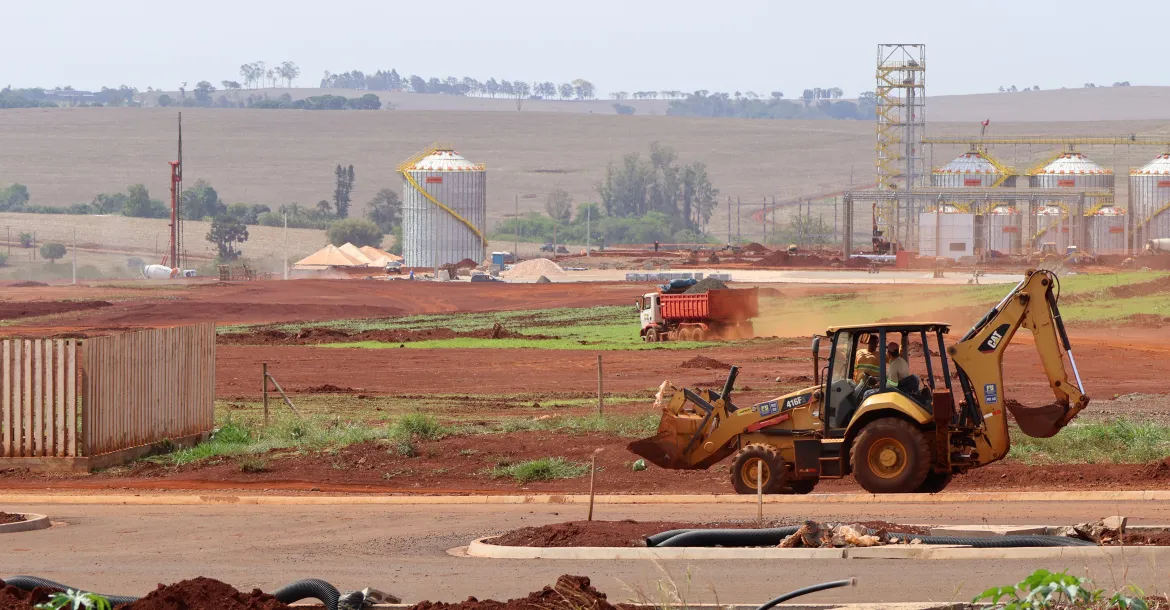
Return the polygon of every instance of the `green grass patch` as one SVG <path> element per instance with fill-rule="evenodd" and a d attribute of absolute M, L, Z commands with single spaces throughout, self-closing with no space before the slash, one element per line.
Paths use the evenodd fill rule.
<path fill-rule="evenodd" d="M 451 434 L 451 429 L 441 423 L 432 415 L 418 411 L 404 415 L 389 427 L 391 436 L 396 437 L 415 438 L 428 441 L 441 439 Z"/>
<path fill-rule="evenodd" d="M 570 434 L 583 434 L 590 433 L 609 434 L 627 438 L 642 438 L 652 435 L 657 431 L 661 416 L 658 412 L 634 415 L 607 415 L 565 416 L 534 420 L 517 418 L 504 420 L 486 430 L 488 432 L 503 432 L 546 431 Z"/>
<path fill-rule="evenodd" d="M 1013 428 L 1011 449 L 1009 459 L 1029 464 L 1073 464 L 1077 463 L 1098 464 L 1141 463 L 1162 459 L 1170 455 L 1170 426 L 1151 422 L 1136 422 L 1125 418 L 1106 422 L 1072 423 L 1053 437 L 1044 439 L 1032 438 Z"/>
<path fill-rule="evenodd" d="M 583 476 L 589 472 L 589 464 L 572 462 L 560 457 L 547 457 L 514 464 L 506 464 L 498 465 L 492 469 L 491 475 L 496 478 L 513 478 L 519 483 L 523 484 L 535 481 L 544 481 L 575 478 Z"/>

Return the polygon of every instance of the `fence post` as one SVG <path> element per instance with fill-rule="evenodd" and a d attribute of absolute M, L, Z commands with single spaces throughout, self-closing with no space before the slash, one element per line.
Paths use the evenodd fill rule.
<path fill-rule="evenodd" d="M 604 415 L 604 402 L 603 379 L 603 373 L 602 354 L 597 354 L 597 373 L 598 415 Z"/>
<path fill-rule="evenodd" d="M 262 388 L 263 400 L 263 408 L 264 424 L 266 428 L 269 424 L 269 413 L 268 390 L 268 366 L 266 361 L 263 364 Z"/>
<path fill-rule="evenodd" d="M 591 458 L 590 477 L 589 499 L 589 503 L 587 521 L 592 521 L 594 508 L 595 488 L 595 482 L 596 462 L 597 456 L 595 452 Z"/>

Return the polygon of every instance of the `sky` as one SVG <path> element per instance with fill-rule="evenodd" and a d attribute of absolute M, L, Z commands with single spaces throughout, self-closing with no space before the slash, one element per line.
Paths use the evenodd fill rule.
<path fill-rule="evenodd" d="M 582 77 L 594 83 L 601 97 L 611 92 L 645 90 L 785 92 L 786 97 L 797 97 L 804 88 L 840 86 L 848 97 L 873 88 L 878 43 L 926 43 L 928 95 L 979 93 L 1010 85 L 1047 89 L 1127 81 L 1135 85 L 1170 85 L 1163 29 L 1170 12 L 1167 0 L 1033 0 L 966 2 L 927 2 L 744 0 L 717 3 L 709 0 L 447 0 L 440 2 L 381 0 L 308 1 L 202 0 L 195 2 L 54 0 L 0 3 L 0 20 L 8 25 L 0 41 L 0 86 L 70 86 L 85 90 L 117 85 L 174 90 L 183 82 L 240 80 L 239 65 L 263 59 L 270 66 L 290 59 L 301 67 L 300 86 L 317 86 L 324 71 L 396 69 L 403 75 L 565 82 Z"/>

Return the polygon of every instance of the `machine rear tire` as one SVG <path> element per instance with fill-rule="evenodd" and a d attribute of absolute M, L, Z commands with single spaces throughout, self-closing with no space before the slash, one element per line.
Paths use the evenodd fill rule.
<path fill-rule="evenodd" d="M 943 491 L 953 479 L 952 473 L 939 473 L 931 471 L 916 491 L 916 493 L 927 493 L 931 494 Z"/>
<path fill-rule="evenodd" d="M 864 427 L 852 445 L 850 458 L 855 479 L 869 493 L 911 493 L 919 490 L 931 472 L 931 450 L 925 434 L 907 421 L 895 418 L 883 418 L 872 422 Z"/>
<path fill-rule="evenodd" d="M 737 493 L 742 494 L 756 494 L 756 468 L 762 465 L 764 469 L 762 476 L 763 494 L 779 493 L 787 483 L 787 471 L 785 462 L 774 447 L 764 444 L 749 444 L 738 452 L 734 458 L 731 470 L 732 483 Z"/>

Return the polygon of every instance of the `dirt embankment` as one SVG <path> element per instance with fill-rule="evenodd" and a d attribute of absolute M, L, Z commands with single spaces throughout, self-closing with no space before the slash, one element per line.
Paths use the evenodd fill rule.
<path fill-rule="evenodd" d="M 135 602 L 118 606 L 118 610 L 287 610 L 291 607 L 256 589 L 249 593 L 242 593 L 230 585 L 213 579 L 200 577 L 168 585 L 159 584 L 158 588 Z M 39 587 L 27 592 L 0 581 L 0 610 L 33 610 L 37 605 L 48 601 L 51 595 L 59 591 Z"/>
<path fill-rule="evenodd" d="M 296 332 L 288 332 L 271 328 L 254 330 L 242 333 L 230 333 L 222 334 L 217 337 L 217 343 L 223 345 L 308 345 L 370 341 L 389 343 L 401 343 L 430 340 L 462 338 L 493 339 L 518 338 L 527 339 L 554 339 L 558 337 L 538 334 L 523 334 L 497 326 L 493 328 L 470 331 L 456 331 L 445 328 L 415 330 L 399 329 L 374 330 L 351 333 L 339 329 L 326 327 L 309 327 Z"/>
<path fill-rule="evenodd" d="M 411 610 L 618 610 L 607 600 L 606 595 L 593 587 L 588 577 L 581 576 L 561 575 L 553 586 L 531 593 L 527 596 L 506 601 L 481 600 L 471 597 L 460 603 L 448 603 L 424 601 L 415 605 Z"/>
<path fill-rule="evenodd" d="M 111 302 L 96 300 L 84 300 L 82 301 L 32 301 L 24 302 L 0 301 L 0 320 L 10 320 L 63 313 L 93 310 L 112 306 Z"/>

